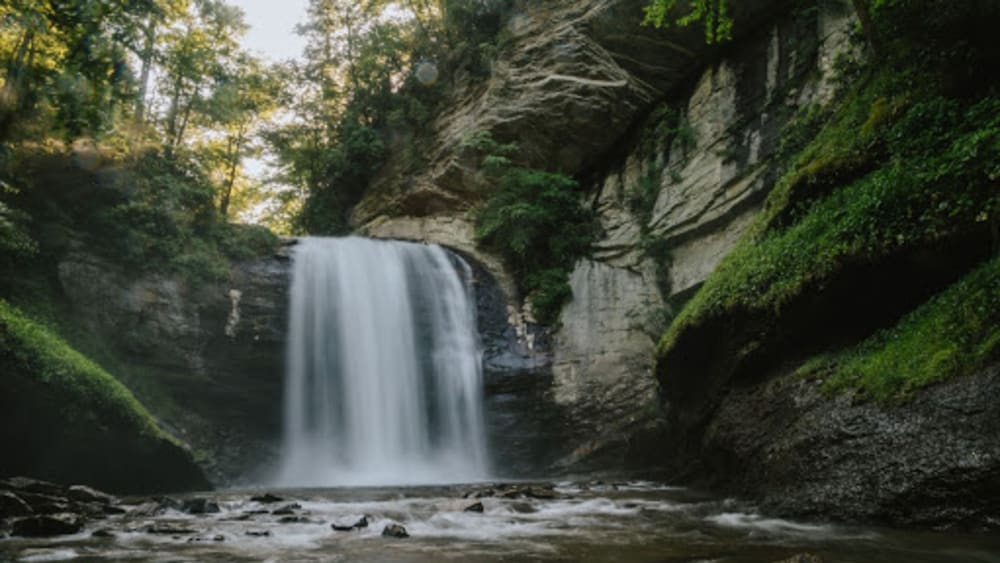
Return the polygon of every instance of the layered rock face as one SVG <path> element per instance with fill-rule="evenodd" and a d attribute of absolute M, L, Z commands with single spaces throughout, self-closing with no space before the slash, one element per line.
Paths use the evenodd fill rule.
<path fill-rule="evenodd" d="M 828 3 L 818 12 L 785 14 L 737 43 L 729 54 L 711 65 L 691 84 L 667 98 L 665 114 L 670 116 L 666 134 L 656 134 L 665 127 L 653 121 L 646 123 L 646 132 L 635 135 L 623 156 L 595 181 L 596 203 L 605 237 L 596 244 L 594 258 L 579 263 L 571 278 L 574 300 L 562 313 L 562 328 L 555 334 L 555 397 L 587 413 L 585 418 L 604 432 L 590 450 L 622 445 L 635 435 L 658 425 L 658 398 L 652 372 L 655 343 L 681 302 L 694 292 L 746 231 L 776 177 L 780 163 L 777 154 L 781 130 L 798 108 L 828 103 L 833 96 L 832 65 L 837 54 L 849 49 L 848 34 L 854 23 L 852 11 L 843 3 Z"/>
<path fill-rule="evenodd" d="M 69 253 L 58 265 L 59 279 L 69 301 L 74 321 L 106 344 L 119 365 L 110 367 L 169 429 L 193 446 L 214 483 L 231 483 L 247 477 L 275 452 L 280 437 L 283 381 L 283 364 L 289 270 L 287 253 L 233 266 L 229 280 L 206 284 L 189 284 L 174 276 L 143 274 L 136 278 L 105 259 L 81 250 Z"/>

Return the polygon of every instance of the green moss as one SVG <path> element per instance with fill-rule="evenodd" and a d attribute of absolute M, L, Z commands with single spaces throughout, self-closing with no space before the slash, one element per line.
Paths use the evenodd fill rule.
<path fill-rule="evenodd" d="M 147 437 L 173 440 L 159 428 L 152 417 L 127 388 L 98 366 L 72 348 L 47 328 L 25 316 L 21 312 L 0 299 L 0 351 L 9 369 L 16 371 L 4 373 L 4 378 L 19 377 L 29 379 L 53 393 L 74 398 L 64 406 L 68 418 L 76 423 L 103 426 L 128 427 Z"/>
<path fill-rule="evenodd" d="M 790 300 L 834 277 L 847 264 L 879 261 L 899 251 L 925 245 L 982 227 L 982 223 L 997 221 L 1000 205 L 996 181 L 1000 176 L 1000 99 L 958 100 L 912 89 L 907 92 L 907 103 L 885 101 L 898 85 L 919 83 L 917 74 L 891 73 L 873 77 L 849 95 L 811 144 L 798 155 L 770 195 L 765 210 L 749 236 L 720 265 L 663 336 L 659 348 L 661 356 L 673 348 L 679 335 L 693 325 L 737 310 L 777 317 Z M 802 181 L 811 176 L 822 181 Z"/>
<path fill-rule="evenodd" d="M 53 332 L 6 302 L 0 300 L 0 443 L 4 446 L 0 459 L 0 475 L 27 475 L 63 483 L 83 483 L 117 493 L 145 493 L 203 489 L 210 486 L 188 451 L 162 430 L 129 390 L 101 368 L 69 346 Z"/>
<path fill-rule="evenodd" d="M 814 358 L 799 369 L 799 374 L 824 377 L 824 390 L 837 391 L 856 389 L 877 400 L 884 402 L 903 398 L 912 391 L 957 376 L 972 374 L 1000 357 L 1000 257 L 987 263 L 900 320 L 896 326 L 879 332 L 856 346 L 840 353 Z"/>

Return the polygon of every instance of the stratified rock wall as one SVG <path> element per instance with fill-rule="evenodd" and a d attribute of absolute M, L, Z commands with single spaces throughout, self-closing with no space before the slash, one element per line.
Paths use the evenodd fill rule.
<path fill-rule="evenodd" d="M 570 279 L 574 297 L 561 316 L 561 327 L 554 336 L 554 397 L 571 412 L 580 412 L 600 437 L 590 450 L 617 446 L 660 416 L 652 371 L 655 344 L 679 304 L 694 292 L 751 225 L 782 164 L 776 156 L 781 130 L 798 108 L 830 102 L 833 92 L 830 66 L 837 53 L 849 48 L 848 33 L 854 23 L 846 3 L 830 3 L 817 13 L 790 13 L 733 45 L 727 54 L 710 65 L 690 86 L 665 103 L 676 118 L 670 135 L 648 138 L 658 124 L 649 122 L 623 157 L 595 182 L 596 204 L 605 236 L 597 242 L 593 259 L 579 262 Z M 655 203 L 650 210 L 639 197 L 645 182 L 655 182 Z"/>

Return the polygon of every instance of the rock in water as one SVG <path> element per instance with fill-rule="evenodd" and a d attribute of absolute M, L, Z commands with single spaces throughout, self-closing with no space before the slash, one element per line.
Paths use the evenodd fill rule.
<path fill-rule="evenodd" d="M 66 494 L 71 499 L 79 502 L 96 503 L 109 505 L 114 503 L 115 498 L 110 495 L 87 486 L 83 485 L 73 485 L 68 488 Z"/>
<path fill-rule="evenodd" d="M 264 493 L 266 494 L 254 496 L 250 498 L 251 501 L 260 503 L 265 504 L 271 504 L 285 501 L 284 498 L 274 495 L 270 493 Z"/>
<path fill-rule="evenodd" d="M 180 510 L 183 512 L 194 515 L 200 515 L 216 513 L 220 513 L 220 506 L 215 502 L 205 498 L 191 498 L 183 501 L 180 506 Z"/>
<path fill-rule="evenodd" d="M 33 511 L 25 501 L 13 492 L 5 491 L 0 491 L 0 519 L 11 517 L 31 515 Z"/>
<path fill-rule="evenodd" d="M 363 515 L 358 521 L 354 523 L 353 527 L 359 529 L 368 527 L 369 523 L 368 515 Z"/>
<path fill-rule="evenodd" d="M 389 523 L 383 530 L 381 535 L 384 537 L 402 538 L 406 538 L 410 537 L 406 529 L 401 525 L 393 523 Z"/>
<path fill-rule="evenodd" d="M 13 522 L 11 534 L 15 536 L 30 537 L 46 537 L 78 533 L 82 527 L 82 522 L 78 516 L 73 514 L 54 514 L 56 515 L 35 516 L 17 519 Z"/>
<path fill-rule="evenodd" d="M 484 507 L 481 502 L 477 502 L 464 508 L 464 512 L 471 512 L 484 513 Z"/>

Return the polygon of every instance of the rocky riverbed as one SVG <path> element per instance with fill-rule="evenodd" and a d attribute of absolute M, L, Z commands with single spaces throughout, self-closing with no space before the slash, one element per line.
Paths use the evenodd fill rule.
<path fill-rule="evenodd" d="M 790 521 L 760 515 L 753 506 L 647 481 L 569 481 L 553 483 L 498 483 L 429 487 L 254 491 L 231 491 L 172 497 L 115 498 L 85 487 L 65 487 L 27 479 L 0 480 L 0 560 L 29 561 L 87 560 L 200 561 L 564 561 L 873 562 L 1000 561 L 1000 537 L 898 531 Z"/>

